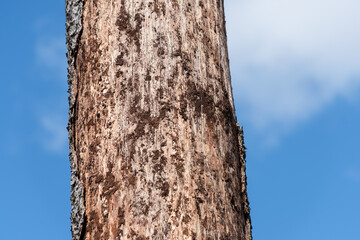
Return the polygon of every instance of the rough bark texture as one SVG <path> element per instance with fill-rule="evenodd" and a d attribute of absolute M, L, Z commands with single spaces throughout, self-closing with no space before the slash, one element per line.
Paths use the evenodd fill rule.
<path fill-rule="evenodd" d="M 66 0 L 67 32 L 69 75 L 69 125 L 70 157 L 72 172 L 72 232 L 74 240 L 93 239 L 234 239 L 251 240 L 251 226 L 246 188 L 245 157 L 242 129 L 238 127 L 234 109 L 228 61 L 223 4 L 223 0 Z"/>

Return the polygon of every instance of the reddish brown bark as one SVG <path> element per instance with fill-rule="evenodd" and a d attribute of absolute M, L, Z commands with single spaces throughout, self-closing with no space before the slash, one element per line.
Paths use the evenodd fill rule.
<path fill-rule="evenodd" d="M 226 42 L 223 2 L 216 0 L 140 0 L 136 1 L 114 0 L 67 0 L 67 19 L 70 104 L 69 136 L 70 142 L 70 158 L 72 166 L 73 239 L 251 239 L 251 228 L 246 190 L 245 161 L 242 132 L 237 124 L 233 102 Z"/>

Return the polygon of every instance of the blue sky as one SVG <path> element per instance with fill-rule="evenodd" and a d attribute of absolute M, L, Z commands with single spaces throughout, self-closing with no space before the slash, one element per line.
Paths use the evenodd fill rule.
<path fill-rule="evenodd" d="M 360 240 L 360 153 L 358 145 L 360 141 L 360 74 L 360 2 L 353 0 L 272 0 L 226 0 L 227 27 L 234 96 L 238 120 L 244 126 L 247 149 L 249 195 L 252 211 L 254 240 L 302 240 L 334 239 Z M 64 1 L 46 1 L 42 0 L 26 1 L 4 1 L 0 13 L 0 26 L 3 34 L 0 40 L 2 48 L 0 73 L 2 77 L 0 132 L 0 185 L 2 194 L 0 200 L 0 240 L 24 240 L 70 239 L 69 163 L 67 157 L 67 88 L 66 77 Z"/>

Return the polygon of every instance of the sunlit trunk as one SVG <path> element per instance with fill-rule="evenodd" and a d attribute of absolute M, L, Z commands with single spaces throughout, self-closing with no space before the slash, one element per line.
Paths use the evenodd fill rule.
<path fill-rule="evenodd" d="M 223 1 L 207 0 L 84 0 L 66 0 L 70 105 L 69 134 L 72 175 L 72 227 L 73 239 L 229 239 L 251 240 L 251 227 L 246 189 L 245 160 L 242 131 L 237 125 L 232 94 L 226 40 Z"/>

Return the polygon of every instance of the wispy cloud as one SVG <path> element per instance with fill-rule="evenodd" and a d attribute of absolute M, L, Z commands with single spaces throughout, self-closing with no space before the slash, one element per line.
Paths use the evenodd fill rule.
<path fill-rule="evenodd" d="M 64 116 L 52 115 L 46 115 L 41 119 L 41 123 L 43 128 L 46 134 L 42 134 L 42 141 L 45 148 L 50 151 L 55 152 L 59 152 L 64 150 L 66 146 L 67 142 L 66 120 Z"/>
<path fill-rule="evenodd" d="M 36 54 L 37 62 L 41 65 L 51 70 L 64 71 L 66 70 L 66 65 L 67 63 L 65 53 L 66 53 L 66 49 L 65 38 L 63 37 L 40 37 L 38 41 L 37 42 L 35 49 L 36 49 Z"/>
<path fill-rule="evenodd" d="M 42 131 L 39 134 L 40 140 L 45 149 L 54 153 L 61 152 L 66 149 L 67 141 L 67 131 L 66 129 L 67 115 L 64 109 L 66 98 L 62 98 L 66 92 L 66 69 L 67 65 L 65 35 L 56 27 L 56 23 L 51 16 L 44 15 L 46 16 L 40 16 L 32 25 L 34 33 L 38 38 L 33 47 L 35 55 L 35 64 L 34 68 L 41 77 L 41 79 L 48 80 L 61 80 L 59 81 L 48 81 L 41 86 L 45 88 L 50 88 L 47 93 L 40 97 L 47 102 L 42 104 L 38 114 L 38 124 L 42 127 Z"/>
<path fill-rule="evenodd" d="M 360 183 L 360 168 L 355 166 L 354 166 L 350 168 L 349 168 L 346 173 L 346 177 L 350 180 L 357 183 Z"/>
<path fill-rule="evenodd" d="M 239 121 L 244 120 L 252 124 L 257 130 L 262 131 L 270 126 L 281 131 L 286 128 L 290 128 L 320 111 L 338 97 L 347 97 L 351 95 L 352 91 L 360 86 L 360 2 L 356 0 L 251 0 L 226 0 L 226 6 L 228 38 L 235 100 L 240 114 Z"/>
<path fill-rule="evenodd" d="M 37 67 L 41 67 L 43 71 L 57 71 L 56 74 L 62 74 L 58 76 L 66 76 L 65 72 L 66 72 L 67 61 L 66 60 L 66 51 L 65 28 L 59 28 L 58 22 L 54 21 L 53 17 L 49 15 L 41 15 L 31 24 L 34 34 L 38 37 L 34 46 Z"/>

